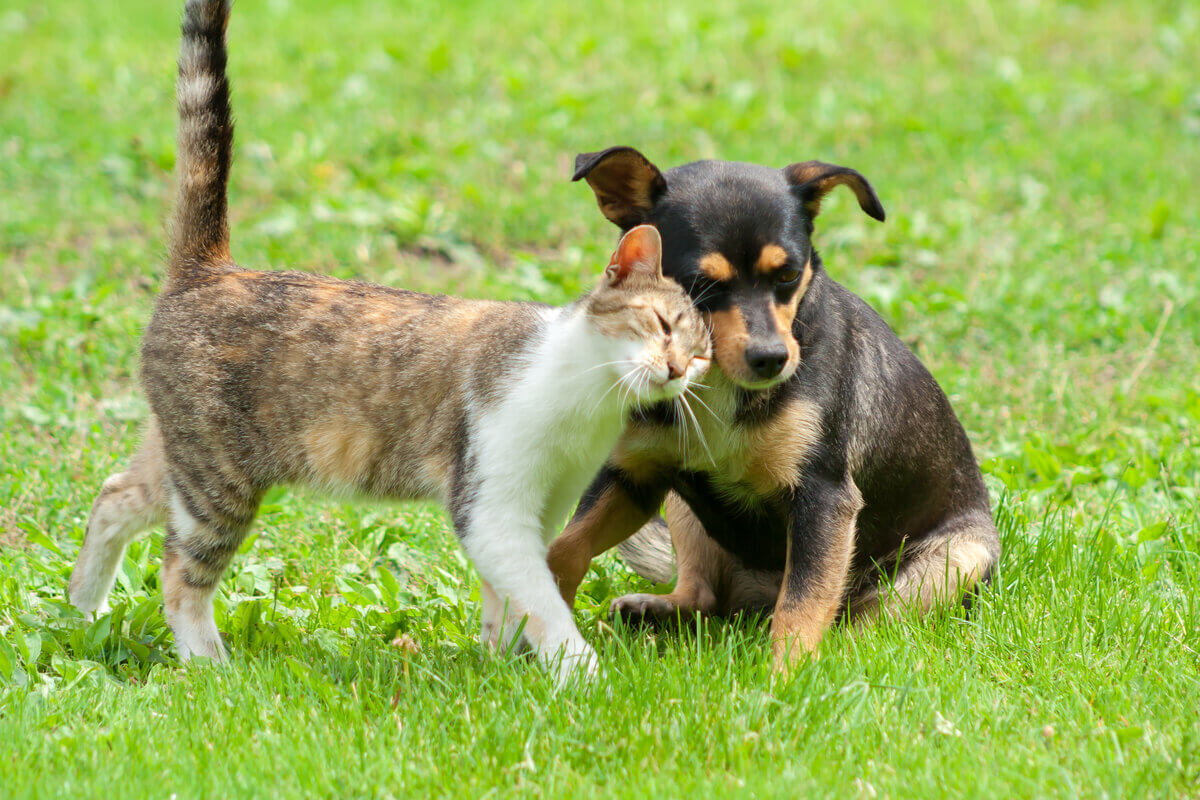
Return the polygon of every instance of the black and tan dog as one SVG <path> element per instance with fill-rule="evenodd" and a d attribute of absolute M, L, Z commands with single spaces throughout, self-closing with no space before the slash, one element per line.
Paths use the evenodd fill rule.
<path fill-rule="evenodd" d="M 624 230 L 645 222 L 657 226 L 664 242 L 664 272 L 684 285 L 710 322 L 716 362 L 697 398 L 694 417 L 675 405 L 662 405 L 635 418 L 549 556 L 564 596 L 571 603 L 592 557 L 629 538 L 669 560 L 665 527 L 651 520 L 664 504 L 679 577 L 671 595 L 626 595 L 614 607 L 626 617 L 664 618 L 693 613 L 717 614 L 773 606 L 772 632 L 778 669 L 817 646 L 827 626 L 840 616 L 860 621 L 912 606 L 925 610 L 957 599 L 989 575 L 1001 551 L 986 489 L 965 432 L 933 377 L 873 310 L 827 275 L 810 239 L 823 196 L 840 184 L 853 190 L 863 211 L 881 221 L 885 211 L 867 180 L 855 170 L 812 161 L 778 169 L 710 160 L 681 166 L 663 173 L 633 148 L 618 147 L 577 157 L 575 179 L 587 178 L 606 217 Z"/>

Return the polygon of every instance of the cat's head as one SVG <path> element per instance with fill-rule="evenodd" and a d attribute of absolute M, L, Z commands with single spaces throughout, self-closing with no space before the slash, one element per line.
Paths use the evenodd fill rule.
<path fill-rule="evenodd" d="M 590 323 L 603 338 L 609 351 L 606 359 L 615 378 L 625 386 L 620 392 L 640 404 L 648 404 L 679 396 L 706 371 L 711 361 L 710 333 L 688 295 L 680 285 L 662 274 L 662 239 L 652 225 L 640 225 L 625 234 L 597 286 L 583 301 L 584 310 Z"/>

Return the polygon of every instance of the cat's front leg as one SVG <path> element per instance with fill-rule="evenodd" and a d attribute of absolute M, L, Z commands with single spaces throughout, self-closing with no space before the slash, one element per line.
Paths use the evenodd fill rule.
<path fill-rule="evenodd" d="M 530 645 L 521 635 L 520 641 L 515 641 L 523 628 L 524 612 L 513 606 L 511 599 L 507 601 L 499 597 L 491 586 L 486 580 L 482 580 L 480 589 L 482 605 L 480 641 L 483 646 L 492 651 L 505 652 L 512 650 L 522 651 Z"/>
<path fill-rule="evenodd" d="M 480 637 L 495 635 L 497 643 L 516 632 L 523 616 L 522 636 L 543 662 L 555 668 L 560 685 L 578 675 L 591 679 L 598 671 L 596 652 L 582 637 L 546 563 L 546 549 L 537 517 L 524 509 L 529 504 L 520 501 L 521 493 L 504 493 L 512 502 L 497 501 L 481 491 L 458 525 L 465 550 L 484 580 L 484 629 Z"/>

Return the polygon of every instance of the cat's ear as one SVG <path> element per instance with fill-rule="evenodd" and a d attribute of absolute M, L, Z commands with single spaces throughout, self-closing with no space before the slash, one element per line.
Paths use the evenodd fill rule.
<path fill-rule="evenodd" d="M 618 286 L 636 274 L 656 279 L 662 279 L 662 242 L 660 234 L 654 226 L 646 224 L 634 227 L 623 236 L 605 272 L 609 285 Z"/>

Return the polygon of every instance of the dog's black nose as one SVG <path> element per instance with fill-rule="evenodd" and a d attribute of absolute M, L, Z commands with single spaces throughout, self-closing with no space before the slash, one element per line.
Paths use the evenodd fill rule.
<path fill-rule="evenodd" d="M 775 377 L 783 370 L 788 358 L 788 352 L 786 346 L 782 342 L 763 346 L 754 346 L 747 349 L 746 354 L 746 360 L 748 365 L 758 378 L 767 379 Z"/>

